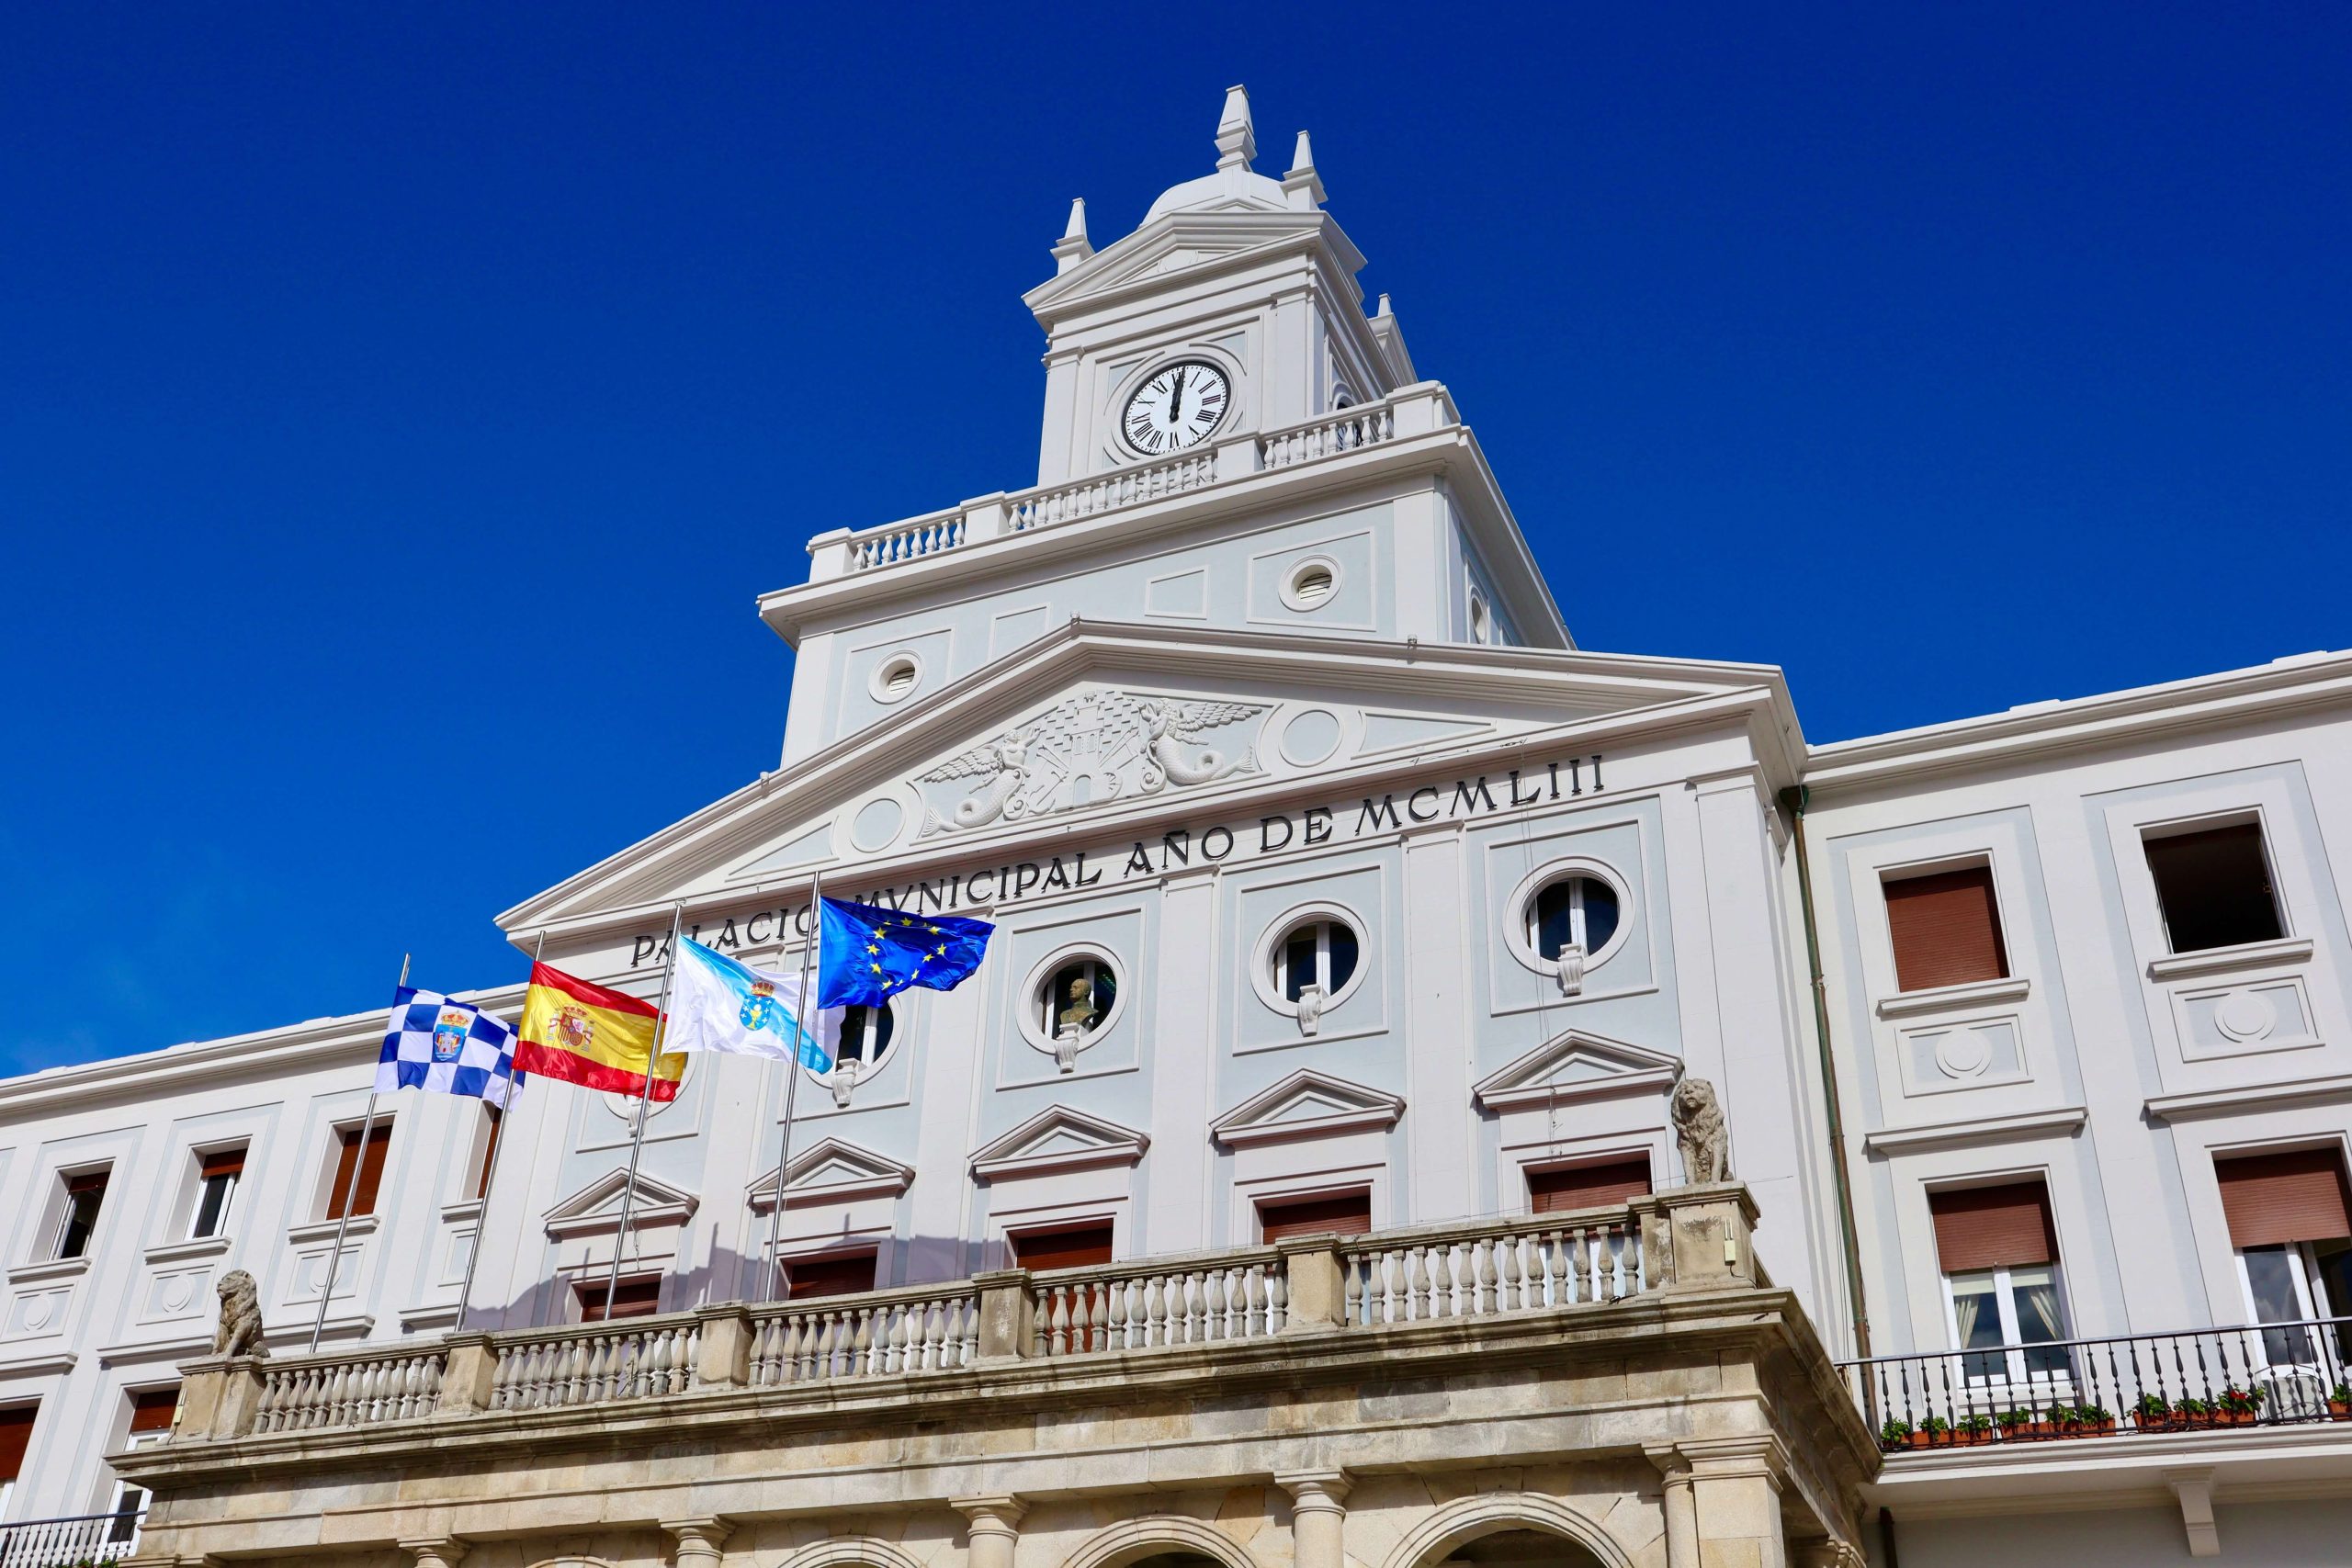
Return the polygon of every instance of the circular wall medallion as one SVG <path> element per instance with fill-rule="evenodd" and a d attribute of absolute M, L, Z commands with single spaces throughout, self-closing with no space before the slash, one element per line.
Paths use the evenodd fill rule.
<path fill-rule="evenodd" d="M 1282 735 L 1280 748 L 1286 760 L 1297 766 L 1311 766 L 1324 761 L 1335 752 L 1341 739 L 1341 726 L 1336 715 L 1325 709 L 1309 709 L 1299 713 L 1290 719 Z"/>
<path fill-rule="evenodd" d="M 1339 564 L 1329 558 L 1317 556 L 1302 560 L 1293 566 L 1283 579 L 1280 591 L 1283 603 L 1293 611 L 1308 612 L 1318 608 L 1330 601 L 1340 589 L 1340 578 Z"/>
<path fill-rule="evenodd" d="M 171 1279 L 162 1291 L 162 1303 L 167 1312 L 177 1313 L 185 1310 L 193 1298 L 196 1276 L 182 1275 Z"/>
<path fill-rule="evenodd" d="M 2215 1007 L 2214 1022 L 2221 1032 L 2234 1042 L 2266 1037 L 2276 1028 L 2278 1018 L 2275 1007 L 2267 997 L 2256 991 L 2239 991 L 2227 996 Z"/>
<path fill-rule="evenodd" d="M 904 821 L 904 809 L 897 799 L 886 796 L 868 801 L 858 812 L 853 821 L 851 835 L 854 845 L 860 850 L 870 852 L 883 849 L 896 839 Z"/>
<path fill-rule="evenodd" d="M 1935 1045 L 1935 1059 L 1939 1067 L 1948 1077 L 1961 1078 L 1980 1076 L 1990 1066 L 1992 1054 L 1990 1044 L 1981 1032 L 1961 1029 L 1941 1036 Z"/>
<path fill-rule="evenodd" d="M 37 1332 L 46 1327 L 53 1316 L 59 1295 L 53 1293 L 30 1298 L 23 1313 L 21 1320 L 24 1328 L 29 1332 Z"/>
<path fill-rule="evenodd" d="M 876 666 L 869 679 L 869 693 L 876 700 L 887 704 L 895 704 L 910 695 L 920 682 L 922 672 L 921 661 L 910 652 L 900 651 L 887 658 Z"/>

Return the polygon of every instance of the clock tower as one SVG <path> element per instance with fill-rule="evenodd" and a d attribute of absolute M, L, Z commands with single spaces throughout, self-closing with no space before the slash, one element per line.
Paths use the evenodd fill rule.
<path fill-rule="evenodd" d="M 1216 169 L 1163 192 L 1136 231 L 1098 253 L 1088 239 L 1084 200 L 1074 202 L 1066 233 L 1051 249 L 1057 275 L 1023 297 L 1047 335 L 1046 384 L 1037 481 L 1045 486 L 1186 453 L 1379 398 L 1417 379 L 1386 299 L 1369 318 L 1355 277 L 1365 259 L 1323 208 L 1325 193 L 1305 130 L 1297 136 L 1291 167 L 1280 180 L 1254 172 L 1256 143 L 1246 88 L 1229 88 L 1216 134 Z"/>

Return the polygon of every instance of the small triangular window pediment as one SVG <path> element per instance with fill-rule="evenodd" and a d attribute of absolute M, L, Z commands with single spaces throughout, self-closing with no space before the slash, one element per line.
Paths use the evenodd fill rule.
<path fill-rule="evenodd" d="M 616 1168 L 605 1173 L 550 1207 L 542 1217 L 548 1234 L 553 1238 L 605 1234 L 617 1230 L 625 1201 L 630 1212 L 630 1228 L 684 1223 L 699 1205 L 699 1195 L 672 1186 L 639 1171 L 634 1201 L 626 1200 L 628 1174 L 625 1168 Z"/>
<path fill-rule="evenodd" d="M 1308 1069 L 1301 1069 L 1238 1105 L 1212 1123 L 1211 1134 L 1219 1142 L 1230 1146 L 1325 1135 L 1343 1132 L 1387 1128 L 1400 1118 L 1405 1101 L 1397 1096 Z"/>
<path fill-rule="evenodd" d="M 1668 1089 L 1679 1078 L 1683 1064 L 1675 1056 L 1572 1029 L 1520 1057 L 1476 1085 L 1473 1093 L 1480 1107 L 1492 1111 L 1562 1103 Z"/>
<path fill-rule="evenodd" d="M 809 1148 L 792 1155 L 786 1199 L 787 1208 L 872 1197 L 894 1197 L 907 1190 L 915 1175 L 913 1168 L 887 1156 L 836 1138 L 828 1138 Z M 776 1172 L 772 1167 L 752 1184 L 748 1195 L 752 1209 L 763 1213 L 775 1201 Z"/>
<path fill-rule="evenodd" d="M 974 1177 L 984 1179 L 1137 1161 L 1149 1145 L 1148 1134 L 1057 1104 L 977 1150 L 969 1164 Z"/>

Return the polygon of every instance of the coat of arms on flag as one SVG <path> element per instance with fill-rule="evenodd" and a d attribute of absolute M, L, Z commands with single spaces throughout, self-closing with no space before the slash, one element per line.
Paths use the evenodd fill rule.
<path fill-rule="evenodd" d="M 763 976 L 753 980 L 739 1014 L 739 1021 L 746 1030 L 767 1029 L 778 1021 L 778 1005 L 775 999 L 775 985 Z"/>
<path fill-rule="evenodd" d="M 476 1007 L 439 994 L 404 986 L 397 989 L 379 1061 L 376 1088 L 379 1093 L 408 1088 L 478 1098 L 502 1109 L 509 1104 L 526 1077 L 514 1066 L 514 1031 Z"/>

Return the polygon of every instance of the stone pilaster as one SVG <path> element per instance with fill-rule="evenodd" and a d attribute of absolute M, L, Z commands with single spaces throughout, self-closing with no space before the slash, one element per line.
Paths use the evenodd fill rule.
<path fill-rule="evenodd" d="M 661 1528 L 676 1541 L 675 1556 L 678 1568 L 718 1568 L 721 1562 L 723 1544 L 735 1529 L 732 1521 L 713 1515 L 661 1520 Z"/>
<path fill-rule="evenodd" d="M 1291 1496 L 1294 1503 L 1294 1568 L 1345 1568 L 1344 1503 L 1352 1481 L 1343 1469 L 1277 1472 L 1273 1478 Z"/>
<path fill-rule="evenodd" d="M 1663 1479 L 1662 1506 L 1668 1568 L 1700 1568 L 1698 1528 L 1691 1467 L 1687 1458 L 1676 1448 L 1667 1446 L 1648 1449 L 1647 1455 L 1659 1471 Z"/>
<path fill-rule="evenodd" d="M 443 1377 L 435 1415 L 452 1417 L 475 1415 L 492 1409 L 497 1360 L 489 1333 L 469 1332 L 445 1337 L 446 1357 Z"/>
<path fill-rule="evenodd" d="M 1340 1255 L 1332 1238 L 1310 1235 L 1279 1243 L 1288 1291 L 1284 1332 L 1340 1325 L 1345 1317 L 1344 1286 Z"/>
<path fill-rule="evenodd" d="M 1776 1439 L 1769 1436 L 1695 1439 L 1675 1445 L 1690 1469 L 1698 1551 L 1695 1568 L 1789 1568 L 1781 1506 L 1781 1459 Z"/>

